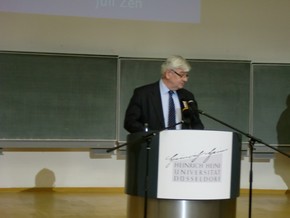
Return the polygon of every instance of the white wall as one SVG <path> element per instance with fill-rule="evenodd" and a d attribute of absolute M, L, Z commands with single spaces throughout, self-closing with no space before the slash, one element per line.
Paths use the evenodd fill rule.
<path fill-rule="evenodd" d="M 90 158 L 89 152 L 49 152 L 4 152 L 4 155 L 0 156 L 0 187 L 3 188 L 45 186 L 48 182 L 47 180 L 54 178 L 55 182 L 47 186 L 62 187 L 122 187 L 124 184 L 124 180 L 125 164 L 124 160 L 116 160 L 116 156 L 113 156 L 112 159 L 94 159 Z"/>
<path fill-rule="evenodd" d="M 140 57 L 166 57 L 172 54 L 180 54 L 187 58 L 208 59 L 227 59 L 250 60 L 257 62 L 290 62 L 290 30 L 289 26 L 290 16 L 289 10 L 290 6 L 290 0 L 202 0 L 201 5 L 201 22 L 197 24 L 187 24 L 114 20 L 22 14 L 0 13 L 0 50 L 73 53 L 98 54 Z M 116 160 L 115 156 L 111 159 L 90 159 L 88 152 L 4 152 L 0 159 L 0 187 L 35 187 L 35 178 L 38 172 L 45 168 L 51 170 L 55 176 L 55 187 L 120 187 L 124 185 L 124 177 L 125 167 L 124 160 Z M 254 188 L 271 189 L 287 189 L 286 182 L 279 176 L 275 174 L 273 161 L 254 164 Z M 241 188 L 248 188 L 249 161 L 245 158 L 242 162 L 242 169 Z"/>

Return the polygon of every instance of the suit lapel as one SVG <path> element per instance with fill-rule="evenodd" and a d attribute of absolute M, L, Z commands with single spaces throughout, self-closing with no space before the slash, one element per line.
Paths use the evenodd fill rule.
<path fill-rule="evenodd" d="M 153 106 L 156 116 L 156 117 L 161 124 L 162 124 L 163 128 L 165 127 L 165 123 L 164 121 L 162 105 L 161 98 L 160 94 L 159 81 L 155 83 L 152 89 L 151 96 L 151 102 Z"/>

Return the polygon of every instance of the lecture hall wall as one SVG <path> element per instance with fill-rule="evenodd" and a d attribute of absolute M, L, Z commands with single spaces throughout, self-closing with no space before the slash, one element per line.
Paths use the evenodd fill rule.
<path fill-rule="evenodd" d="M 201 0 L 201 12 L 200 23 L 195 24 L 163 22 L 137 21 L 60 16 L 12 13 L 0 12 L 0 50 L 17 51 L 46 52 L 87 54 L 116 55 L 128 57 L 154 57 L 163 58 L 173 54 L 179 54 L 187 58 L 204 59 L 249 60 L 254 62 L 277 63 L 290 63 L 290 15 L 289 11 L 290 1 L 286 0 Z M 124 187 L 125 161 L 117 159 L 115 155 L 110 158 L 90 158 L 89 152 L 81 151 L 67 151 L 4 151 L 0 158 L 0 188 L 34 187 L 36 175 L 44 169 L 54 173 L 55 179 L 54 187 Z M 287 181 L 276 174 L 272 158 L 267 161 L 254 162 L 254 189 L 268 189 L 287 190 Z M 241 180 L 241 188 L 249 188 L 249 161 L 246 156 L 242 161 Z M 290 161 L 280 167 L 286 168 Z"/>

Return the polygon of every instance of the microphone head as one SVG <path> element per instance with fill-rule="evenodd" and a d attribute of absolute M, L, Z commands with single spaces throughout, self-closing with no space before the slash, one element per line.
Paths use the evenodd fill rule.
<path fill-rule="evenodd" d="M 195 101 L 193 100 L 188 100 L 187 104 L 188 102 L 188 105 L 192 106 L 191 105 L 195 104 Z"/>
<path fill-rule="evenodd" d="M 197 104 L 195 100 L 190 100 L 189 99 L 188 104 L 190 108 L 193 112 L 197 111 Z"/>
<path fill-rule="evenodd" d="M 182 112 L 188 110 L 189 109 L 188 102 L 184 100 L 180 101 L 182 102 Z"/>

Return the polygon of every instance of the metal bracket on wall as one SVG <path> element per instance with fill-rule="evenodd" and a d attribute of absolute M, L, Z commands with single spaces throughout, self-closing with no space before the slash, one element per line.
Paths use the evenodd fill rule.
<path fill-rule="evenodd" d="M 90 148 L 90 158 L 93 159 L 109 159 L 113 156 L 112 155 L 111 153 L 107 153 L 106 150 L 109 148 Z"/>

